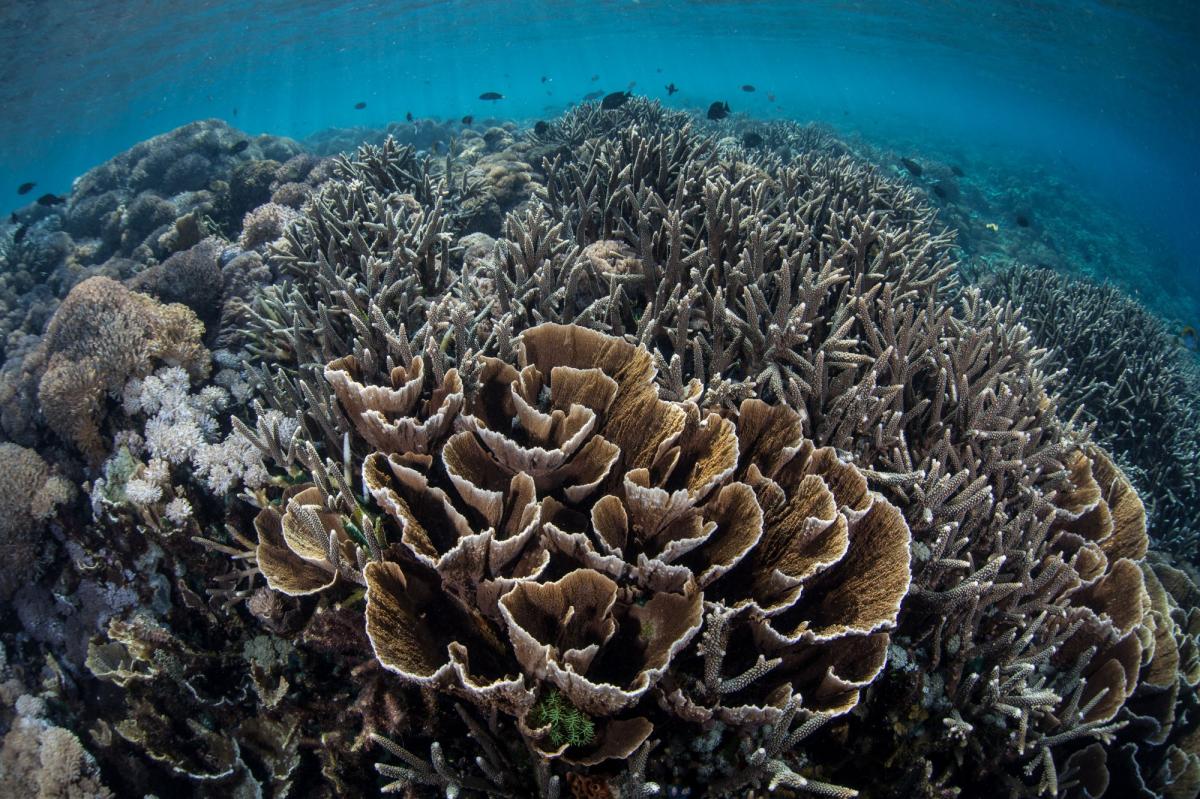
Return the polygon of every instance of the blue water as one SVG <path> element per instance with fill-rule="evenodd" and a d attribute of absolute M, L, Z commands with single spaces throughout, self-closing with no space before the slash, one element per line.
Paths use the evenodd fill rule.
<path fill-rule="evenodd" d="M 529 120 L 557 113 L 589 91 L 633 88 L 676 106 L 702 108 L 718 98 L 753 116 L 821 121 L 882 146 L 987 166 L 1031 186 L 1053 177 L 1123 228 L 1113 234 L 1137 240 L 1155 261 L 1129 266 L 1159 288 L 1161 311 L 1179 318 L 1200 319 L 1200 132 L 1200 3 L 1190 0 L 1153 2 L 876 0 L 796 3 L 668 2 L 361 2 L 342 4 L 291 1 L 118 3 L 111 0 L 6 0 L 0 11 L 0 212 L 18 206 L 15 185 L 33 179 L 40 191 L 65 192 L 75 176 L 136 142 L 198 118 L 220 117 L 250 133 L 268 132 L 302 138 L 329 126 L 380 125 L 405 117 L 487 115 Z M 506 95 L 494 107 L 476 99 L 485 90 Z M 668 100 L 663 86 L 670 81 L 682 89 Z"/>

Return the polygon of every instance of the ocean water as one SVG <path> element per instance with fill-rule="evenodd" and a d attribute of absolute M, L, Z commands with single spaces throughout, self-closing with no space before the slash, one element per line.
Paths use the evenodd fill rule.
<path fill-rule="evenodd" d="M 327 127 L 384 125 L 410 112 L 418 117 L 458 117 L 469 113 L 527 120 L 553 116 L 591 91 L 632 89 L 674 107 L 702 109 L 717 98 L 754 117 L 820 121 L 893 149 L 957 158 L 1035 189 L 1049 177 L 1062 181 L 1080 202 L 1121 227 L 1116 237 L 1144 243 L 1151 262 L 1123 266 L 1125 281 L 1170 285 L 1172 290 L 1154 299 L 1165 314 L 1194 322 L 1200 305 L 1200 225 L 1195 222 L 1200 200 L 1200 5 L 1186 0 L 1151 2 L 919 2 L 599 2 L 595 3 L 423 2 L 181 2 L 129 3 L 17 0 L 0 8 L 0 187 L 35 181 L 46 191 L 64 192 L 77 175 L 136 142 L 195 119 L 219 117 L 250 133 L 264 132 L 301 138 Z M 506 99 L 492 106 L 476 99 L 484 91 L 500 91 Z M 16 207 L 20 198 L 8 190 L 6 206 Z M 681 90 L 668 98 L 667 82 Z"/>
<path fill-rule="evenodd" d="M 396 794 L 415 799 L 754 799 L 826 796 L 868 799 L 1200 799 L 1200 31 L 1200 0 L 408 1 L 0 0 L 0 797 L 318 799 Z"/>

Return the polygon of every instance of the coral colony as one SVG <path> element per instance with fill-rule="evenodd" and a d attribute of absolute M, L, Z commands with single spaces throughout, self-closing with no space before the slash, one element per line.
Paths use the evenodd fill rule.
<path fill-rule="evenodd" d="M 925 192 L 910 181 L 938 165 L 876 166 L 821 129 L 788 123 L 711 122 L 623 93 L 528 128 L 415 121 L 360 145 L 341 132 L 309 147 L 203 120 L 141 144 L 81 177 L 63 203 L 28 205 L 0 229 L 2 304 L 0 594 L 6 601 L 0 660 L 0 795 L 46 797 L 185 796 L 631 797 L 1196 797 L 1200 792 L 1200 590 L 1191 556 L 1198 542 L 1196 362 L 1159 321 L 1116 289 L 1020 266 L 969 274 Z"/>

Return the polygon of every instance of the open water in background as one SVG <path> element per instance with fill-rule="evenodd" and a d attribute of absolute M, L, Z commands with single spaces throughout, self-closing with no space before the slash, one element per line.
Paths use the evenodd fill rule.
<path fill-rule="evenodd" d="M 0 213 L 32 199 L 14 194 L 19 182 L 37 180 L 39 192 L 66 193 L 73 178 L 136 142 L 199 118 L 220 117 L 251 134 L 266 132 L 302 138 L 323 128 L 360 125 L 381 127 L 409 112 L 418 117 L 489 116 L 530 120 L 554 115 L 589 91 L 627 88 L 677 107 L 703 108 L 719 98 L 756 117 L 828 122 L 844 135 L 1000 170 L 1032 184 L 1052 176 L 1128 223 L 1114 235 L 1148 238 L 1157 261 L 1134 267 L 1172 298 L 1165 314 L 1200 321 L 1200 3 L 1196 0 L 863 0 L 859 2 L 399 2 L 233 1 L 0 0 Z M 482 91 L 499 91 L 507 98 L 494 106 L 477 99 Z M 682 90 L 667 100 L 668 81 Z"/>

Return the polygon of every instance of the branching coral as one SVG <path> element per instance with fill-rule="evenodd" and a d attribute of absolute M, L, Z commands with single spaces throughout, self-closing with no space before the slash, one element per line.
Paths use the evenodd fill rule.
<path fill-rule="evenodd" d="M 826 148 L 776 155 L 746 153 L 671 123 L 658 110 L 631 108 L 629 115 L 585 107 L 521 151 L 545 187 L 541 205 L 509 214 L 497 242 L 470 233 L 455 184 L 456 168 L 420 170 L 398 149 L 367 149 L 342 164 L 343 179 L 323 186 L 274 257 L 295 280 L 255 305 L 254 348 L 283 367 L 269 377 L 267 402 L 302 425 L 287 441 L 262 417 L 253 438 L 298 485 L 277 505 L 260 501 L 260 566 L 277 587 L 294 581 L 297 594 L 367 591 L 369 632 L 378 660 L 427 691 L 445 691 L 518 720 L 523 738 L 559 767 L 629 757 L 666 716 L 723 728 L 800 719 L 806 758 L 745 755 L 728 785 L 847 783 L 879 795 L 1052 794 L 1095 773 L 1137 692 L 1150 635 L 1140 500 L 1120 469 L 1057 411 L 1049 357 L 1012 310 L 959 289 L 947 234 L 917 192 Z M 864 615 L 843 629 L 789 615 L 792 603 L 816 613 L 803 582 L 832 578 L 882 526 L 853 497 L 869 497 L 912 531 L 912 587 L 889 635 L 892 667 L 877 680 L 886 653 Z M 557 325 L 573 325 L 570 340 L 605 334 L 605 353 L 642 346 L 662 391 L 637 419 L 639 439 L 621 438 L 621 391 L 640 356 L 589 364 L 550 358 L 537 342 Z M 788 429 L 786 459 L 722 469 L 696 487 L 685 476 L 729 428 L 738 442 L 765 417 Z M 596 726 L 591 745 L 557 745 L 530 715 L 555 690 Z M 788 499 L 798 497 L 821 523 L 779 528 Z M 734 484 L 748 485 L 766 529 L 792 529 L 748 543 L 751 496 Z M 792 573 L 756 559 L 790 556 L 787 541 L 811 546 Z M 807 682 L 819 665 L 832 669 L 828 683 Z M 686 585 L 702 591 L 699 620 Z M 864 756 L 880 767 L 862 774 Z"/>
<path fill-rule="evenodd" d="M 1060 370 L 1056 388 L 1066 409 L 1081 409 L 1086 419 L 1095 423 L 1095 435 L 1124 466 L 1139 488 L 1149 511 L 1151 535 L 1159 545 L 1180 553 L 1191 553 L 1200 539 L 1200 404 L 1200 366 L 1176 341 L 1166 325 L 1135 300 L 1112 286 L 1099 285 L 1044 269 L 1011 267 L 982 275 L 980 282 L 988 296 L 1020 306 L 1023 323 L 1030 328 L 1039 345 L 1050 350 L 1050 368 Z"/>

